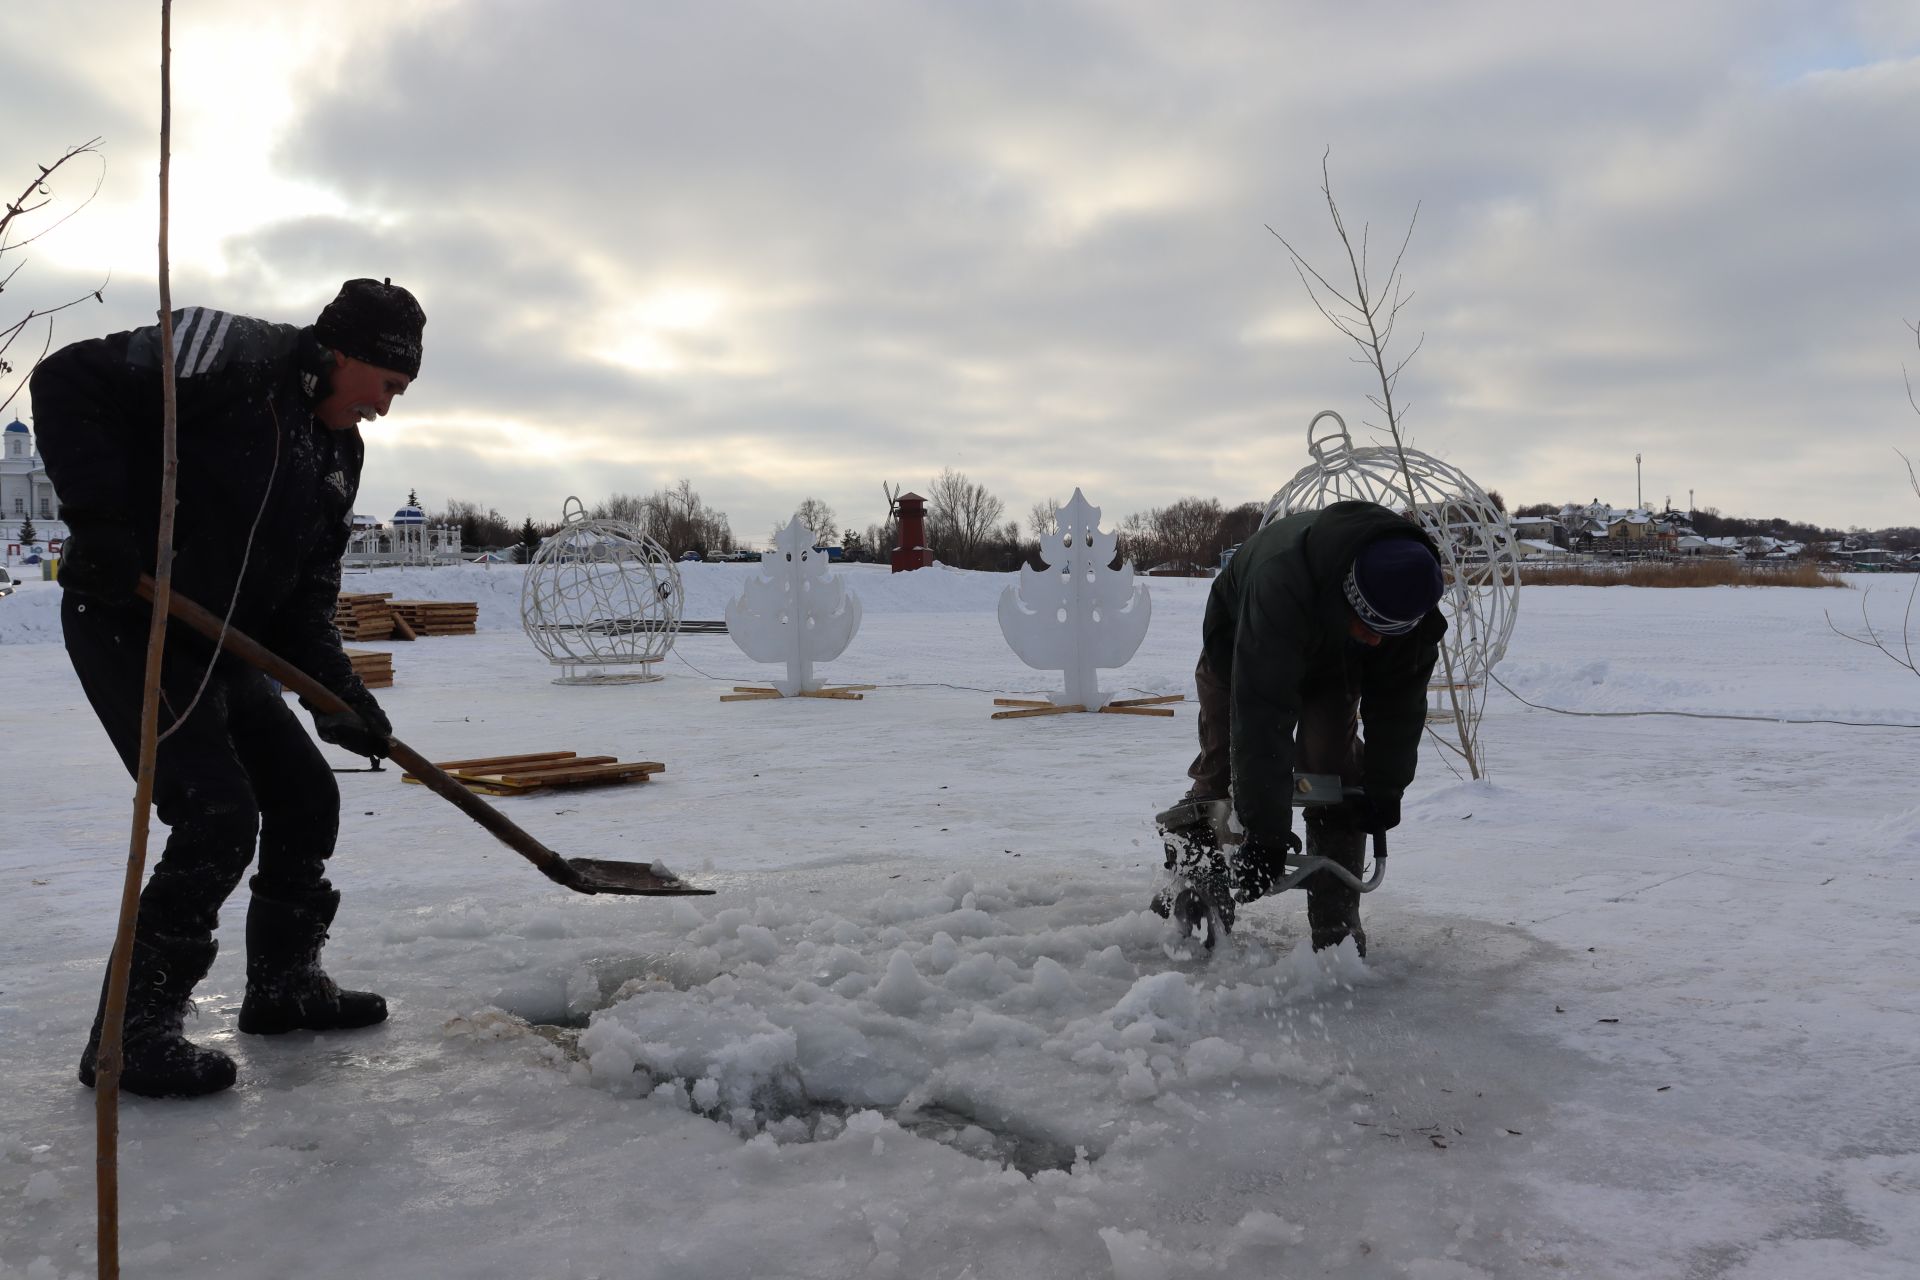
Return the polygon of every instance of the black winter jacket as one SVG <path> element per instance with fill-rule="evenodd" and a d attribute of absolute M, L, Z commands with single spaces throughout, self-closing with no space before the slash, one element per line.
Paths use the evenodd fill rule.
<path fill-rule="evenodd" d="M 1436 609 L 1411 632 L 1369 649 L 1351 640 L 1344 578 L 1362 547 L 1384 537 L 1413 537 L 1433 548 L 1432 540 L 1408 520 L 1375 503 L 1348 501 L 1288 516 L 1260 529 L 1240 547 L 1211 589 L 1203 625 L 1203 643 L 1209 666 L 1230 687 L 1232 788 L 1235 808 L 1247 831 L 1269 836 L 1289 829 L 1295 731 L 1304 689 L 1340 676 L 1343 667 L 1358 669 L 1365 743 L 1363 780 L 1369 795 L 1397 802 L 1415 774 L 1419 738 L 1425 727 L 1425 693 L 1447 623 Z"/>
<path fill-rule="evenodd" d="M 349 701 L 366 693 L 346 658 L 333 619 L 364 453 L 358 429 L 328 430 L 312 414 L 326 387 L 327 354 L 308 329 L 190 306 L 174 314 L 179 466 L 173 568 L 175 589 L 220 615 L 241 585 L 232 621 Z M 150 571 L 155 561 L 162 458 L 161 341 L 156 325 L 71 344 L 41 361 L 31 384 L 37 439 L 66 520 L 82 540 L 91 526 L 119 523 L 133 531 Z"/>

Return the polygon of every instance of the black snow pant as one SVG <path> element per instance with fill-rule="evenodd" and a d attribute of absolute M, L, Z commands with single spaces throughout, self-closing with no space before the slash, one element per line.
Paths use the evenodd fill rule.
<path fill-rule="evenodd" d="M 141 895 L 140 930 L 180 939 L 211 939 L 221 906 L 238 885 L 259 848 L 255 890 L 286 900 L 325 887 L 324 868 L 337 840 L 340 794 L 329 763 L 266 677 L 227 658 L 217 664 L 197 705 L 176 728 L 176 717 L 190 705 L 211 651 L 203 642 L 184 642 L 177 628 L 170 633 L 163 671 L 159 728 L 164 737 L 157 750 L 154 801 L 158 817 L 171 831 Z M 130 774 L 136 772 L 148 618 L 145 607 L 118 608 L 69 592 L 61 603 L 66 648 L 89 701 Z"/>
<path fill-rule="evenodd" d="M 1295 768 L 1302 773 L 1338 773 L 1344 786 L 1357 786 L 1363 781 L 1364 753 L 1359 720 L 1360 690 L 1356 673 L 1343 663 L 1339 668 L 1316 672 L 1303 690 L 1294 741 Z M 1231 797 L 1230 686 L 1215 673 L 1203 652 L 1194 674 L 1200 703 L 1197 717 L 1200 750 L 1189 770 L 1191 797 L 1214 799 Z M 1309 923 L 1316 949 L 1336 944 L 1351 932 L 1365 954 L 1359 919 L 1359 892 L 1322 871 L 1307 880 Z M 1357 876 L 1363 866 L 1366 836 L 1339 817 L 1310 808 L 1305 821 L 1307 853 L 1327 857 Z M 1275 779 L 1267 785 L 1291 787 L 1291 779 Z"/>

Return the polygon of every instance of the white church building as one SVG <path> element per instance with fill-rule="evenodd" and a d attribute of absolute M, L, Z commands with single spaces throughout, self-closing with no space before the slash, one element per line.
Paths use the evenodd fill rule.
<path fill-rule="evenodd" d="M 62 540 L 67 534 L 66 526 L 59 520 L 60 504 L 43 462 L 36 450 L 30 429 L 19 420 L 13 420 L 0 433 L 0 543 L 10 547 L 21 543 L 20 535 L 23 524 L 31 522 L 36 543 Z"/>

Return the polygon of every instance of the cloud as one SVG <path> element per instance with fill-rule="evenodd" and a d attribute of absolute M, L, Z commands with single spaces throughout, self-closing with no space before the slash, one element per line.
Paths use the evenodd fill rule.
<path fill-rule="evenodd" d="M 389 275 L 417 290 L 430 316 L 422 381 L 374 436 L 366 489 L 474 498 L 509 513 L 552 514 L 568 491 L 647 490 L 685 475 L 750 538 L 814 495 L 849 519 L 878 506 L 879 480 L 918 485 L 949 464 L 986 484 L 1015 512 L 1080 485 L 1115 518 L 1192 493 L 1262 499 L 1304 463 L 1305 422 L 1322 406 L 1362 419 L 1370 381 L 1307 303 L 1269 224 L 1325 267 L 1340 261 L 1317 185 L 1325 148 L 1348 222 L 1386 253 L 1418 205 L 1404 343 L 1426 336 L 1401 385 L 1416 441 L 1518 501 L 1631 497 L 1633 452 L 1645 453 L 1648 497 L 1695 490 L 1721 508 L 1847 524 L 1912 522 L 1912 495 L 1887 479 L 1884 454 L 1916 432 L 1898 380 L 1919 311 L 1904 264 L 1920 260 L 1920 157 L 1909 127 L 1920 96 L 1920 26 L 1902 6 L 1391 4 L 1356 8 L 1132 3 L 522 4 L 358 4 L 327 24 L 221 5 L 190 20 L 176 47 L 230 57 L 247 22 L 284 75 L 247 77 L 261 121 L 222 137 L 207 68 L 183 88 L 225 184 L 256 184 L 221 228 L 176 268 L 199 300 L 304 319 L 350 274 Z M 72 30 L 37 73 L 36 130 L 130 109 Z M 147 245 L 120 288 L 150 289 Z M 0 163 L 19 168 L 20 144 L 0 141 Z"/>

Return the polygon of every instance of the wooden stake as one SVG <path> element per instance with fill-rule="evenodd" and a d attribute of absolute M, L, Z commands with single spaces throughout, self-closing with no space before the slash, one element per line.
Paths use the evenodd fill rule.
<path fill-rule="evenodd" d="M 569 751 L 549 752 L 487 757 L 436 763 L 436 767 L 448 772 L 461 769 L 497 765 L 513 765 L 574 758 L 576 753 Z M 413 780 L 409 774 L 406 780 Z"/>
<path fill-rule="evenodd" d="M 1185 694 L 1177 694 L 1116 700 L 1110 701 L 1106 706 L 1110 708 L 1116 707 L 1121 708 L 1151 706 L 1185 701 Z"/>
<path fill-rule="evenodd" d="M 161 110 L 158 205 L 159 215 L 158 246 L 159 324 L 161 341 L 162 465 L 154 596 L 148 634 L 131 835 L 95 1063 L 97 1273 L 101 1280 L 117 1280 L 120 1275 L 117 1154 L 119 1089 L 125 1015 L 133 943 L 146 857 L 156 766 L 160 685 L 172 575 L 172 547 L 177 484 L 177 408 L 168 244 L 170 153 L 170 0 L 161 0 Z"/>
<path fill-rule="evenodd" d="M 1099 713 L 1165 717 L 1173 717 L 1176 713 L 1170 708 L 1110 703 L 1098 709 Z"/>

